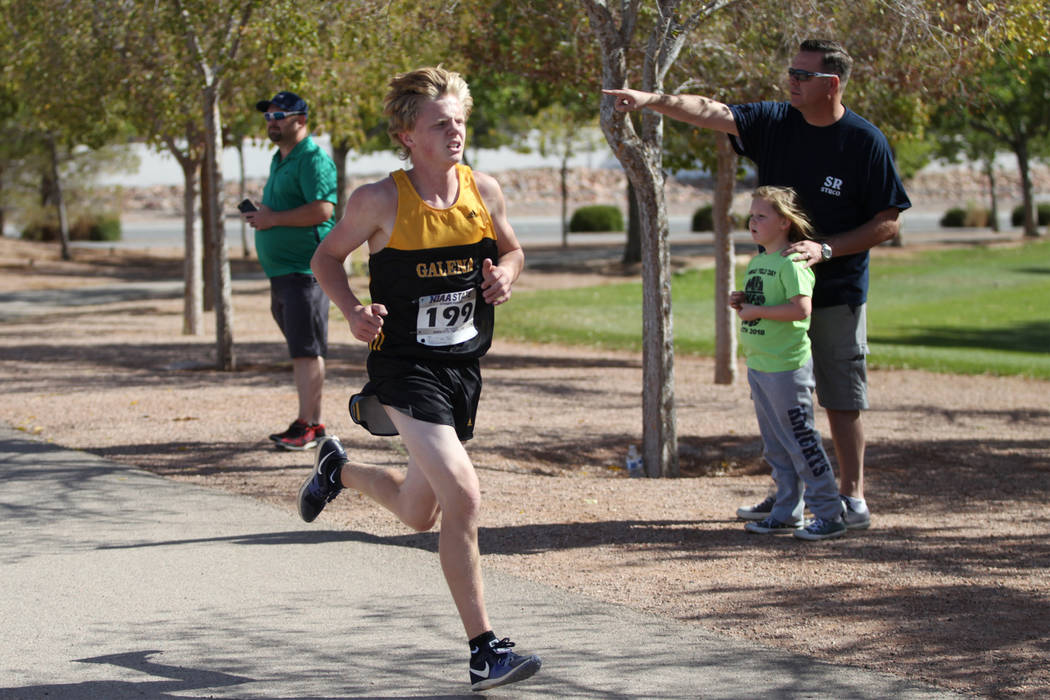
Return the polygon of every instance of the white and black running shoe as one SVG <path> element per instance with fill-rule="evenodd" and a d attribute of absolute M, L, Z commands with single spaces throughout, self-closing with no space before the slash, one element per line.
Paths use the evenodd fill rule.
<path fill-rule="evenodd" d="M 316 451 L 314 472 L 305 480 L 299 491 L 298 506 L 299 514 L 304 521 L 311 522 L 319 515 L 328 502 L 332 501 L 343 488 L 340 476 L 342 467 L 348 460 L 347 456 L 336 436 L 330 436 L 322 439 Z"/>
<path fill-rule="evenodd" d="M 541 658 L 535 655 L 521 656 L 509 650 L 516 644 L 505 638 L 501 640 L 492 639 L 487 648 L 473 649 L 469 666 L 471 686 L 473 691 L 482 691 L 527 679 L 536 673 L 541 667 Z"/>

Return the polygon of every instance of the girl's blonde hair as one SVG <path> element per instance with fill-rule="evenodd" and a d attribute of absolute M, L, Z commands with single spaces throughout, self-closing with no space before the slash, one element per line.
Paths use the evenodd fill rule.
<path fill-rule="evenodd" d="M 440 66 L 426 67 L 398 75 L 390 82 L 390 89 L 384 100 L 384 113 L 388 120 L 388 132 L 398 148 L 399 157 L 406 160 L 410 155 L 397 135 L 414 128 L 422 102 L 429 100 L 437 100 L 446 95 L 456 97 L 463 105 L 466 117 L 470 116 L 473 104 L 468 85 L 459 73 L 446 70 Z"/>
<path fill-rule="evenodd" d="M 761 199 L 768 202 L 778 214 L 787 219 L 790 223 L 788 238 L 790 242 L 812 239 L 814 228 L 799 200 L 798 194 L 793 188 L 777 186 L 759 186 L 752 194 L 752 199 Z"/>

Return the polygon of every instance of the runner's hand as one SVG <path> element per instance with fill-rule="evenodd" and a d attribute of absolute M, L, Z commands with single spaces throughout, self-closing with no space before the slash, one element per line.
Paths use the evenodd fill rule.
<path fill-rule="evenodd" d="M 381 304 L 357 305 L 353 310 L 348 320 L 352 334 L 358 340 L 369 343 L 377 337 L 381 331 L 383 324 L 383 319 L 388 313 L 385 305 Z"/>
<path fill-rule="evenodd" d="M 481 286 L 484 301 L 493 305 L 498 305 L 510 300 L 512 283 L 510 276 L 503 268 L 493 264 L 492 259 L 486 258 L 483 262 L 482 272 L 483 282 Z"/>

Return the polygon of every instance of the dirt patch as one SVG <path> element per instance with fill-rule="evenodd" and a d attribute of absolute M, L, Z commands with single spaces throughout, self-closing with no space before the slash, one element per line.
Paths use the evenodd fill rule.
<path fill-rule="evenodd" d="M 914 371 L 872 371 L 873 409 L 866 413 L 868 494 L 874 528 L 820 545 L 746 534 L 733 514 L 737 506 L 762 499 L 768 482 L 746 385 L 715 386 L 711 360 L 679 356 L 676 363 L 678 428 L 683 479 L 628 479 L 621 468 L 628 446 L 641 440 L 641 361 L 635 354 L 497 342 L 484 364 L 486 384 L 476 439 L 467 445 L 483 480 L 484 509 L 481 539 L 486 567 L 783 649 L 983 695 L 1041 697 L 1050 692 L 1050 518 L 1046 506 L 1050 493 L 1050 383 L 1020 378 L 940 375 Z M 293 509 L 298 485 L 309 469 L 310 455 L 274 451 L 265 437 L 289 422 L 295 400 L 282 342 L 269 316 L 267 283 L 246 263 L 235 272 L 234 325 L 239 370 L 225 374 L 208 368 L 214 357 L 213 338 L 183 336 L 179 293 L 74 306 L 8 320 L 0 329 L 0 419 L 32 435 L 177 479 L 231 491 Z M 76 263 L 59 262 L 54 248 L 0 238 L 0 292 L 95 286 L 132 280 L 178 278 L 182 263 L 162 252 L 78 251 Z M 404 457 L 397 441 L 373 438 L 349 423 L 345 400 L 364 380 L 365 349 L 334 324 L 325 407 L 329 430 L 342 436 L 348 449 L 377 463 L 400 464 Z M 360 529 L 402 545 L 436 549 L 435 534 L 414 534 L 358 494 L 345 493 L 323 513 L 321 526 Z M 609 269 L 585 272 L 527 270 L 521 288 L 621 280 L 633 271 Z M 818 427 L 828 436 L 825 417 L 818 413 Z"/>

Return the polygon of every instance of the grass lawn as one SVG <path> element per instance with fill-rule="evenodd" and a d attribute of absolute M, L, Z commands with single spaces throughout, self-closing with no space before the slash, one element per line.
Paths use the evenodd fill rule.
<path fill-rule="evenodd" d="M 872 263 L 868 319 L 871 366 L 924 369 L 940 372 L 1010 374 L 1050 379 L 1050 241 L 1040 240 L 1013 247 L 987 247 L 926 251 L 904 258 L 876 256 Z M 600 348 L 641 350 L 641 282 L 572 289 L 522 292 L 497 310 L 500 336 L 529 341 L 587 345 Z M 678 353 L 709 355 L 714 351 L 714 271 L 706 270 L 677 274 L 672 282 L 675 344 Z"/>

